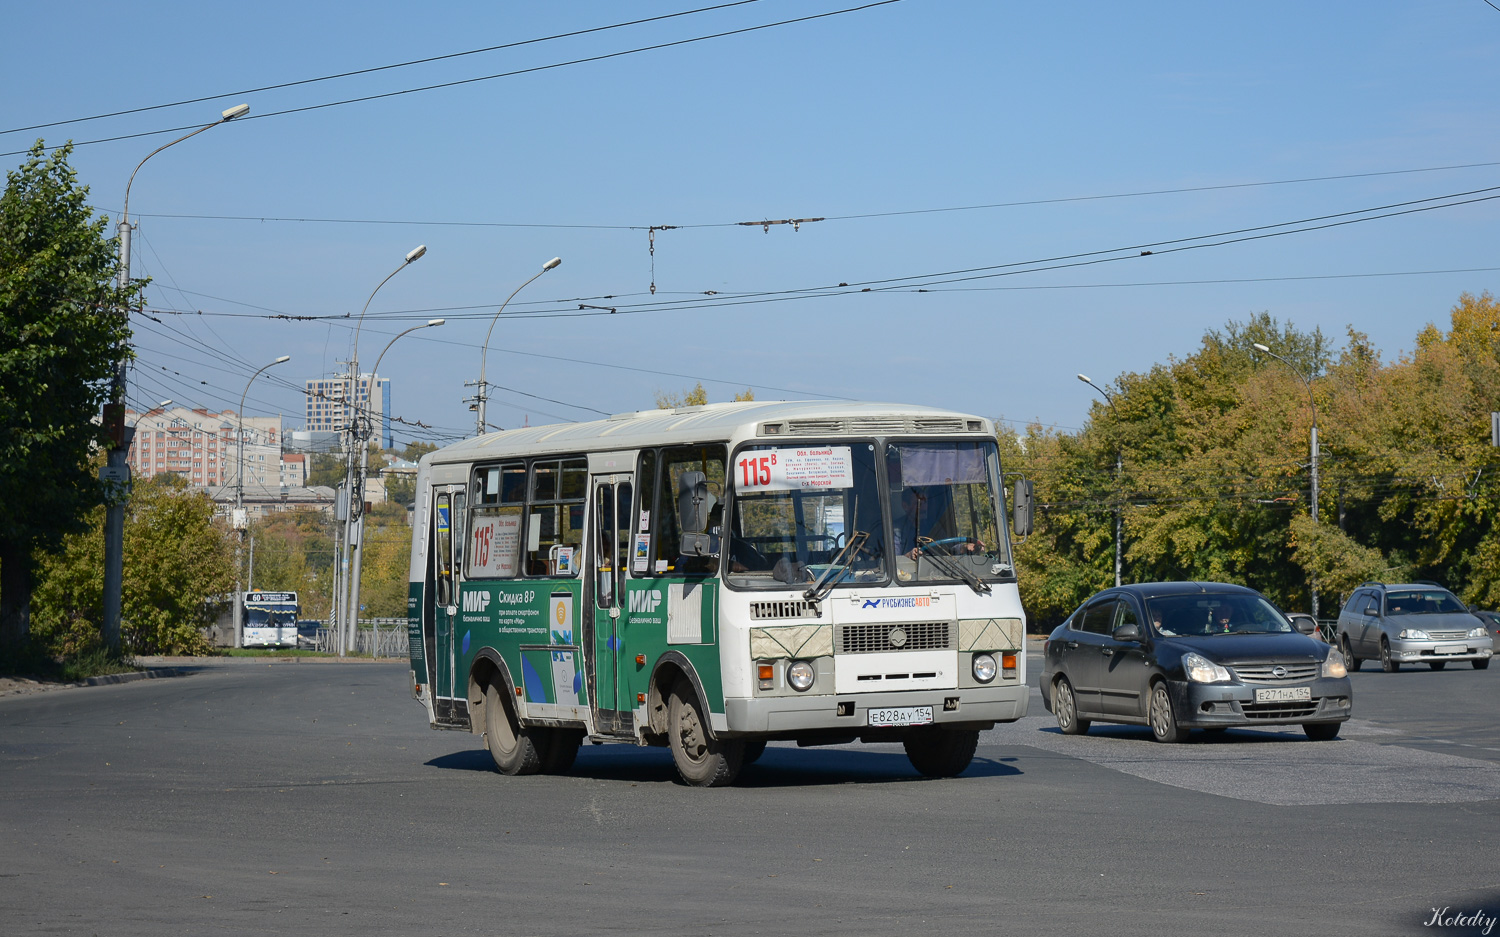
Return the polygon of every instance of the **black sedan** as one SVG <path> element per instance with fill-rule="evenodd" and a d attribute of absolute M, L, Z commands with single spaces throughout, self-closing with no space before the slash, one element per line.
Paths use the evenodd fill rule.
<path fill-rule="evenodd" d="M 1157 741 L 1180 742 L 1195 728 L 1218 732 L 1233 727 L 1299 724 L 1312 741 L 1332 740 L 1351 713 L 1352 691 L 1340 651 L 1307 635 L 1255 590 L 1237 585 L 1193 582 L 1139 584 L 1107 589 L 1089 600 L 1051 633 L 1046 643 L 1040 686 L 1044 704 L 1065 734 L 1083 734 L 1094 720 L 1148 725 Z"/>

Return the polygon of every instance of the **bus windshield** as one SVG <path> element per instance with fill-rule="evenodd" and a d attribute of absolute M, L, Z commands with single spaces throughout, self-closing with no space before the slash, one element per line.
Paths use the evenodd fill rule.
<path fill-rule="evenodd" d="M 998 523 L 998 453 L 993 442 L 912 441 L 887 443 L 882 456 L 872 442 L 745 447 L 737 453 L 731 472 L 735 494 L 729 522 L 729 583 L 746 588 L 785 589 L 817 582 L 833 586 L 888 582 L 893 574 L 899 583 L 964 582 L 983 592 L 986 581 L 1013 576 L 1008 546 Z M 883 460 L 886 479 L 883 495 L 876 466 Z"/>
<path fill-rule="evenodd" d="M 977 581 L 1013 575 L 1008 546 L 998 526 L 998 454 L 994 442 L 893 442 L 885 448 L 896 575 L 900 582 Z"/>
<path fill-rule="evenodd" d="M 273 627 L 295 625 L 297 620 L 297 610 L 293 606 L 285 609 L 272 609 L 261 607 L 247 606 L 245 612 L 247 625 L 251 627 Z"/>
<path fill-rule="evenodd" d="M 877 485 L 875 444 L 864 442 L 849 444 L 806 443 L 791 447 L 753 446 L 739 450 L 730 471 L 736 494 L 729 523 L 728 582 L 747 588 L 782 589 L 805 586 L 821 578 L 834 583 L 877 583 L 887 581 L 880 493 Z"/>

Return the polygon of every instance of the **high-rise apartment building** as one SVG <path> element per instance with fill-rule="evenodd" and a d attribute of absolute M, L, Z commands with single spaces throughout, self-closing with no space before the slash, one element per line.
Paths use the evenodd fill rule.
<path fill-rule="evenodd" d="M 391 423 L 391 392 L 390 379 L 367 373 L 360 375 L 357 383 L 358 399 L 352 401 L 351 382 L 347 374 L 305 381 L 306 414 L 306 430 L 311 432 L 326 431 L 343 432 L 347 430 L 354 408 L 366 410 L 372 430 L 385 448 L 393 447 Z"/>
<path fill-rule="evenodd" d="M 208 487 L 237 484 L 240 453 L 236 435 L 242 425 L 244 436 L 243 459 L 246 485 L 279 485 L 282 471 L 281 458 L 282 417 L 246 417 L 241 420 L 234 411 L 213 412 L 177 406 L 140 413 L 126 410 L 126 420 L 135 426 L 135 435 L 128 458 L 134 478 L 143 479 L 166 473 L 177 474 L 193 485 Z"/>

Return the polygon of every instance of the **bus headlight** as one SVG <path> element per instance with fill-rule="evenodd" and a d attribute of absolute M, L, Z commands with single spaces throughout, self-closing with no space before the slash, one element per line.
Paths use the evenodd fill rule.
<path fill-rule="evenodd" d="M 794 689 L 800 692 L 808 690 L 813 684 L 815 680 L 815 671 L 812 665 L 806 661 L 798 661 L 791 662 L 787 669 L 786 676 L 788 684 Z"/>
<path fill-rule="evenodd" d="M 997 671 L 997 663 L 993 655 L 986 653 L 974 654 L 972 661 L 972 670 L 974 678 L 980 683 L 989 683 L 995 678 Z"/>

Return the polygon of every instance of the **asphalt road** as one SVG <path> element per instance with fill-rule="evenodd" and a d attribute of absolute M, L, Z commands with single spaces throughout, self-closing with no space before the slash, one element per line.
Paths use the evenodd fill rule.
<path fill-rule="evenodd" d="M 277 663 L 235 659 L 203 667 L 191 676 L 0 699 L 0 932 L 7 934 L 902 934 L 1461 934 L 1483 930 L 1424 925 L 1438 908 L 1500 916 L 1500 729 L 1500 670 L 1355 674 L 1356 716 L 1341 741 L 1310 743 L 1297 731 L 1245 731 L 1175 747 L 1153 744 L 1144 728 L 1096 726 L 1087 738 L 1062 738 L 1034 695 L 1030 718 L 986 734 L 973 767 L 957 780 L 920 780 L 896 746 L 803 749 L 777 744 L 730 789 L 700 790 L 679 786 L 665 750 L 586 745 L 568 777 L 506 778 L 495 773 L 476 736 L 428 730 L 399 664 Z"/>

